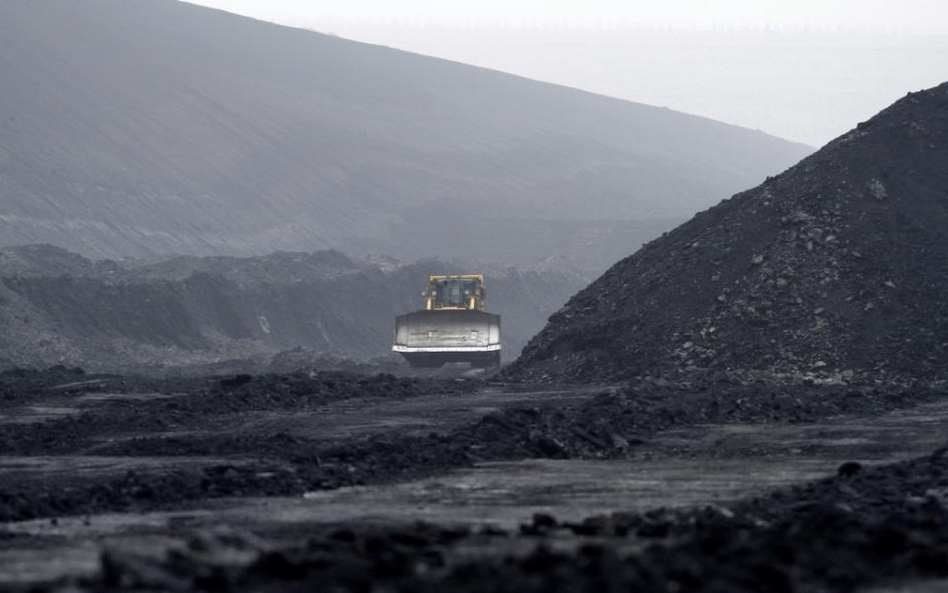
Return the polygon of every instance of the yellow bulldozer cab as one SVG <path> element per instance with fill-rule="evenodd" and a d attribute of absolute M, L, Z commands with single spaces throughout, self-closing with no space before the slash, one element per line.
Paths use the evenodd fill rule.
<path fill-rule="evenodd" d="M 484 310 L 484 306 L 486 293 L 482 274 L 462 274 L 460 275 L 433 275 L 429 276 L 428 284 L 423 294 L 426 299 L 426 310 Z"/>

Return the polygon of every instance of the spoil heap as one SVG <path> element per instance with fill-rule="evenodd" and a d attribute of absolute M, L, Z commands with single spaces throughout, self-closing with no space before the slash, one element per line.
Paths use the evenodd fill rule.
<path fill-rule="evenodd" d="M 909 95 L 787 171 L 704 212 L 620 262 L 551 317 L 548 326 L 530 342 L 520 359 L 506 372 L 508 378 L 537 381 L 615 381 L 642 375 L 673 375 L 698 369 L 801 375 L 943 378 L 948 374 L 948 230 L 948 83 Z"/>

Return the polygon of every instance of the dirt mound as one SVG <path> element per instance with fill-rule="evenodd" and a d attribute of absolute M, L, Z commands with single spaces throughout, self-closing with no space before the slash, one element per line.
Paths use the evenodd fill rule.
<path fill-rule="evenodd" d="M 547 327 L 528 344 L 519 360 L 506 373 L 507 378 L 536 381 L 610 381 L 648 374 L 673 374 L 685 369 L 752 369 L 778 375 L 782 373 L 904 375 L 922 378 L 945 377 L 948 352 L 948 306 L 943 296 L 948 288 L 948 83 L 908 96 L 782 174 L 703 213 L 619 263 L 553 315 Z"/>

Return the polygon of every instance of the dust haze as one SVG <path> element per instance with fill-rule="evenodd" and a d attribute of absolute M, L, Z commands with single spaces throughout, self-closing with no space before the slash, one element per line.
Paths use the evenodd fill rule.
<path fill-rule="evenodd" d="M 359 0 L 344 3 L 263 0 L 0 0 L 0 590 L 18 593 L 207 592 L 578 593 L 587 591 L 899 593 L 948 592 L 948 5 L 939 1 L 511 1 Z"/>
<path fill-rule="evenodd" d="M 477 65 L 617 97 L 702 115 L 819 147 L 903 95 L 906 88 L 927 88 L 948 77 L 948 4 L 931 0 L 904 2 L 792 2 L 731 0 L 726 2 L 569 2 L 441 3 L 400 2 L 396 5 L 363 0 L 338 7 L 294 1 L 206 0 L 200 3 L 264 19 Z"/>

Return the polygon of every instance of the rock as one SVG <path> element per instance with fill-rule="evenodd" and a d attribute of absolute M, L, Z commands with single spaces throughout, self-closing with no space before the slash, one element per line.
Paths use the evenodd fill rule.
<path fill-rule="evenodd" d="M 868 187 L 871 195 L 878 200 L 882 200 L 887 199 L 888 195 L 886 190 L 882 183 L 877 179 L 873 179 L 869 182 Z"/>
<path fill-rule="evenodd" d="M 840 477 L 850 477 L 854 476 L 862 471 L 862 465 L 858 462 L 853 461 L 849 461 L 844 463 L 840 465 L 837 471 L 837 475 Z"/>
<path fill-rule="evenodd" d="M 532 520 L 533 527 L 544 528 L 556 528 L 559 524 L 555 517 L 546 513 L 534 513 Z"/>

